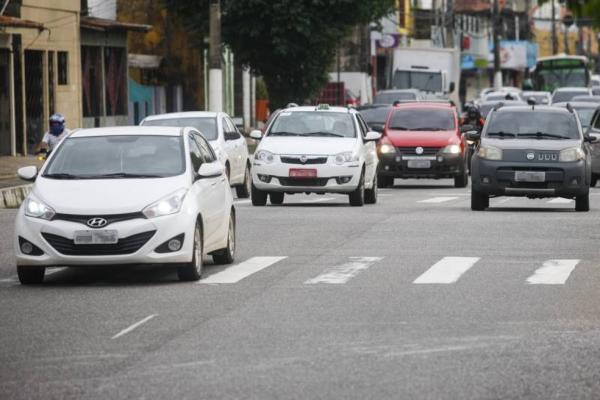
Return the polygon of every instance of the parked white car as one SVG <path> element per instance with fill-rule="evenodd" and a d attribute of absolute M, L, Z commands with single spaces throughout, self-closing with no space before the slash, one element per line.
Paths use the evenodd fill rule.
<path fill-rule="evenodd" d="M 193 127 L 202 133 L 212 146 L 226 170 L 231 186 L 236 188 L 236 193 L 239 198 L 246 198 L 250 197 L 251 181 L 250 164 L 247 143 L 231 119 L 226 113 L 218 112 L 180 112 L 150 116 L 144 119 L 140 125 L 145 126 L 162 126 Z"/>
<path fill-rule="evenodd" d="M 261 141 L 254 155 L 253 166 L 252 204 L 258 206 L 264 206 L 269 196 L 271 204 L 282 204 L 286 193 L 345 193 L 349 195 L 350 205 L 361 206 L 365 203 L 375 203 L 377 199 L 377 170 L 378 160 L 375 143 L 381 137 L 380 133 L 370 131 L 359 113 L 353 109 L 321 105 L 316 107 L 294 107 L 281 110 L 270 125 L 264 136 L 257 130 L 251 132 L 251 137 Z"/>
<path fill-rule="evenodd" d="M 21 168 L 18 172 L 20 178 L 35 182 L 32 191 L 18 211 L 16 219 L 15 250 L 18 275 L 22 284 L 42 283 L 46 267 L 57 266 L 120 265 L 133 264 L 175 264 L 180 280 L 198 280 L 202 274 L 202 256 L 210 253 L 216 263 L 232 263 L 235 255 L 235 212 L 231 193 L 223 168 L 207 141 L 195 129 L 170 127 L 112 127 L 76 131 L 63 140 L 39 171 L 34 166 Z"/>

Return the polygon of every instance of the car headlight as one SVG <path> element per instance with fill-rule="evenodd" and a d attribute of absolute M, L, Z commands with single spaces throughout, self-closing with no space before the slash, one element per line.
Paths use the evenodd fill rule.
<path fill-rule="evenodd" d="M 562 150 L 559 155 L 559 161 L 562 162 L 573 162 L 586 159 L 585 158 L 585 154 L 581 148 L 580 148 L 574 147 L 576 148 L 570 148 Z"/>
<path fill-rule="evenodd" d="M 272 163 L 274 160 L 274 154 L 268 151 L 264 150 L 259 150 L 255 155 L 255 160 L 267 163 Z"/>
<path fill-rule="evenodd" d="M 358 161 L 358 156 L 353 154 L 353 152 L 349 151 L 347 152 L 343 152 L 336 155 L 335 156 L 335 163 L 339 165 L 346 163 Z"/>
<path fill-rule="evenodd" d="M 25 201 L 24 208 L 24 212 L 26 216 L 48 220 L 52 219 L 56 213 L 52 208 L 41 201 L 30 195 Z"/>
<path fill-rule="evenodd" d="M 396 152 L 396 151 L 395 147 L 389 144 L 382 144 L 379 148 L 380 153 L 383 154 L 391 154 Z"/>
<path fill-rule="evenodd" d="M 144 215 L 148 218 L 152 218 L 178 213 L 180 210 L 184 199 L 188 189 L 181 189 L 149 205 L 142 211 Z"/>
<path fill-rule="evenodd" d="M 502 150 L 494 147 L 483 147 L 483 146 L 479 148 L 478 155 L 481 158 L 491 160 L 502 160 Z"/>
<path fill-rule="evenodd" d="M 442 153 L 447 154 L 458 154 L 462 151 L 461 150 L 460 146 L 456 144 L 451 144 L 453 145 L 449 145 L 443 148 Z"/>

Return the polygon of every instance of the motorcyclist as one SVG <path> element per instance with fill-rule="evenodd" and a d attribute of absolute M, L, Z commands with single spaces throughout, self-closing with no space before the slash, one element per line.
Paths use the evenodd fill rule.
<path fill-rule="evenodd" d="M 39 146 L 38 153 L 49 154 L 54 148 L 58 144 L 71 132 L 65 127 L 65 119 L 63 115 L 59 113 L 54 113 L 49 119 L 49 130 L 45 133 Z"/>
<path fill-rule="evenodd" d="M 461 126 L 468 125 L 473 126 L 476 130 L 481 131 L 485 122 L 481 115 L 479 108 L 473 104 L 469 104 L 465 106 L 466 111 L 461 121 Z"/>

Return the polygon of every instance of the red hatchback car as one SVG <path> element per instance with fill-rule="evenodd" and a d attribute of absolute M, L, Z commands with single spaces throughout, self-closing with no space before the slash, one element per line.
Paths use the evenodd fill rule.
<path fill-rule="evenodd" d="M 447 178 L 454 179 L 454 187 L 466 187 L 468 183 L 468 146 L 464 137 L 461 133 L 456 108 L 452 104 L 419 102 L 399 104 L 392 109 L 385 124 L 384 133 L 378 144 L 379 164 L 378 182 L 380 187 L 388 187 L 393 185 L 394 178 L 432 178 L 436 179 Z"/>

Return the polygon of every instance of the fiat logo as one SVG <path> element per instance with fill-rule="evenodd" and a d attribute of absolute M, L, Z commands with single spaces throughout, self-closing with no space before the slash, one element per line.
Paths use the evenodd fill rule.
<path fill-rule="evenodd" d="M 302 164 L 305 164 L 307 162 L 308 158 L 306 155 L 301 155 L 299 159 Z"/>
<path fill-rule="evenodd" d="M 535 154 L 531 152 L 529 154 L 528 152 L 526 156 L 528 160 L 534 160 L 535 156 Z"/>
<path fill-rule="evenodd" d="M 94 228 L 100 228 L 106 226 L 108 222 L 107 220 L 103 218 L 96 217 L 88 220 L 86 223 L 89 227 Z"/>
<path fill-rule="evenodd" d="M 418 155 L 422 155 L 424 151 L 425 150 L 421 147 L 416 147 L 415 152 Z"/>

